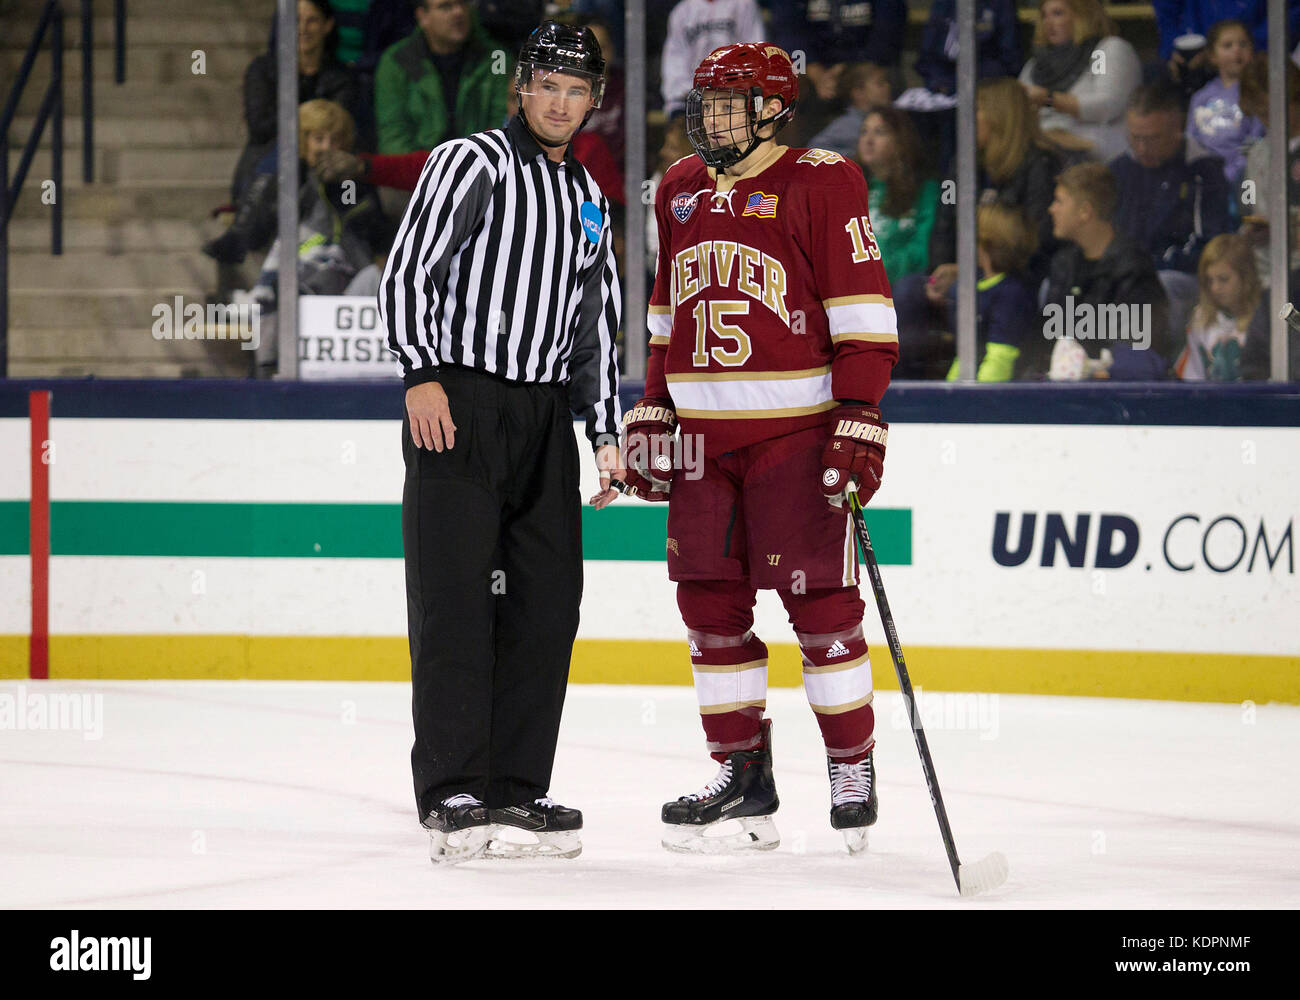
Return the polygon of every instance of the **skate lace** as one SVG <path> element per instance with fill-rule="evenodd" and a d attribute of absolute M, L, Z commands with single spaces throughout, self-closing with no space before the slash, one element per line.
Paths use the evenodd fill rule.
<path fill-rule="evenodd" d="M 726 785 L 730 783 L 732 775 L 732 766 L 729 759 L 721 765 L 717 774 L 703 788 L 696 792 L 688 794 L 685 798 L 691 801 L 698 801 L 714 797 L 721 792 Z"/>
<path fill-rule="evenodd" d="M 541 797 L 534 800 L 534 805 L 535 805 L 543 809 L 551 809 L 555 807 L 554 801 L 549 797 Z"/>
<path fill-rule="evenodd" d="M 455 795 L 444 800 L 442 804 L 447 808 L 455 808 L 461 806 L 483 805 L 481 801 L 472 795 L 462 793 Z"/>
<path fill-rule="evenodd" d="M 830 770 L 832 801 L 834 805 L 855 801 L 867 802 L 870 798 L 871 786 L 871 774 L 866 760 L 857 764 L 832 763 Z"/>

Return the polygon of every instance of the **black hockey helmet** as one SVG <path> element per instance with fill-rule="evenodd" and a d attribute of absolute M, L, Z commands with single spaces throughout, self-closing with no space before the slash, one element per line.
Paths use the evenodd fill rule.
<path fill-rule="evenodd" d="M 595 34 L 590 28 L 570 26 L 547 20 L 533 30 L 521 47 L 515 71 L 516 95 L 522 94 L 538 73 L 545 74 L 559 72 L 580 77 L 588 81 L 592 89 L 593 110 L 601 105 L 605 81 L 606 63 Z M 521 100 L 519 115 L 527 125 Z M 585 125 L 590 115 L 590 109 L 579 128 Z"/>

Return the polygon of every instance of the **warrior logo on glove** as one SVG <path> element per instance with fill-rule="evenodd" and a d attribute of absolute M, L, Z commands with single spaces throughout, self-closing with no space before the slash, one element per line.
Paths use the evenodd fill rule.
<path fill-rule="evenodd" d="M 880 411 L 874 406 L 854 404 L 840 406 L 832 413 L 834 430 L 823 452 L 822 490 L 829 503 L 836 508 L 843 508 L 848 482 L 855 482 L 861 503 L 866 504 L 879 488 L 883 471 L 883 462 L 888 435 L 888 424 L 882 421 Z"/>
<path fill-rule="evenodd" d="M 659 400 L 641 399 L 624 417 L 623 464 L 627 472 L 623 491 L 625 495 L 636 496 L 651 502 L 663 502 L 668 500 L 675 466 L 677 415 L 671 406 Z"/>

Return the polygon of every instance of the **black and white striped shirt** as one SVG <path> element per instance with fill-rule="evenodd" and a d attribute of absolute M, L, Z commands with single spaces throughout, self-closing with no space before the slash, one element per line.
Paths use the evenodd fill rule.
<path fill-rule="evenodd" d="M 406 387 L 436 379 L 439 365 L 462 365 L 517 382 L 567 383 L 571 408 L 586 418 L 588 437 L 619 433 L 618 376 L 615 338 L 620 320 L 621 300 L 606 196 L 569 151 L 561 164 L 550 161 L 517 116 L 506 127 L 448 141 L 431 152 L 401 224 L 385 268 L 377 299 L 390 350 L 398 357 Z"/>

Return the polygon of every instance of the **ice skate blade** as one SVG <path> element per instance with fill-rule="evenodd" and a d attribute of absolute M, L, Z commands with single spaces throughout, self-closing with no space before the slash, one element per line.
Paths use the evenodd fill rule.
<path fill-rule="evenodd" d="M 494 828 L 488 839 L 486 849 L 483 854 L 483 858 L 503 860 L 571 859 L 582 855 L 580 831 L 560 831 L 545 833 L 526 833 L 515 828 L 498 826 Z"/>
<path fill-rule="evenodd" d="M 430 843 L 430 860 L 436 867 L 449 867 L 472 860 L 482 855 L 487 845 L 489 828 L 485 826 L 477 826 L 450 833 L 429 829 Z"/>
<path fill-rule="evenodd" d="M 850 856 L 858 856 L 866 853 L 868 849 L 868 827 L 848 828 L 840 830 L 848 852 Z"/>
<path fill-rule="evenodd" d="M 1006 857 L 1001 852 L 994 852 L 985 858 L 972 864 L 961 864 L 958 868 L 958 881 L 961 895 L 966 898 L 996 888 L 1005 882 L 1010 871 Z"/>
<path fill-rule="evenodd" d="M 672 852 L 690 854 L 721 854 L 752 850 L 773 850 L 780 845 L 779 833 L 770 815 L 723 820 L 707 825 L 664 824 L 662 846 Z M 709 833 L 717 829 L 737 822 L 740 826 L 739 832 L 719 833 Z"/>

